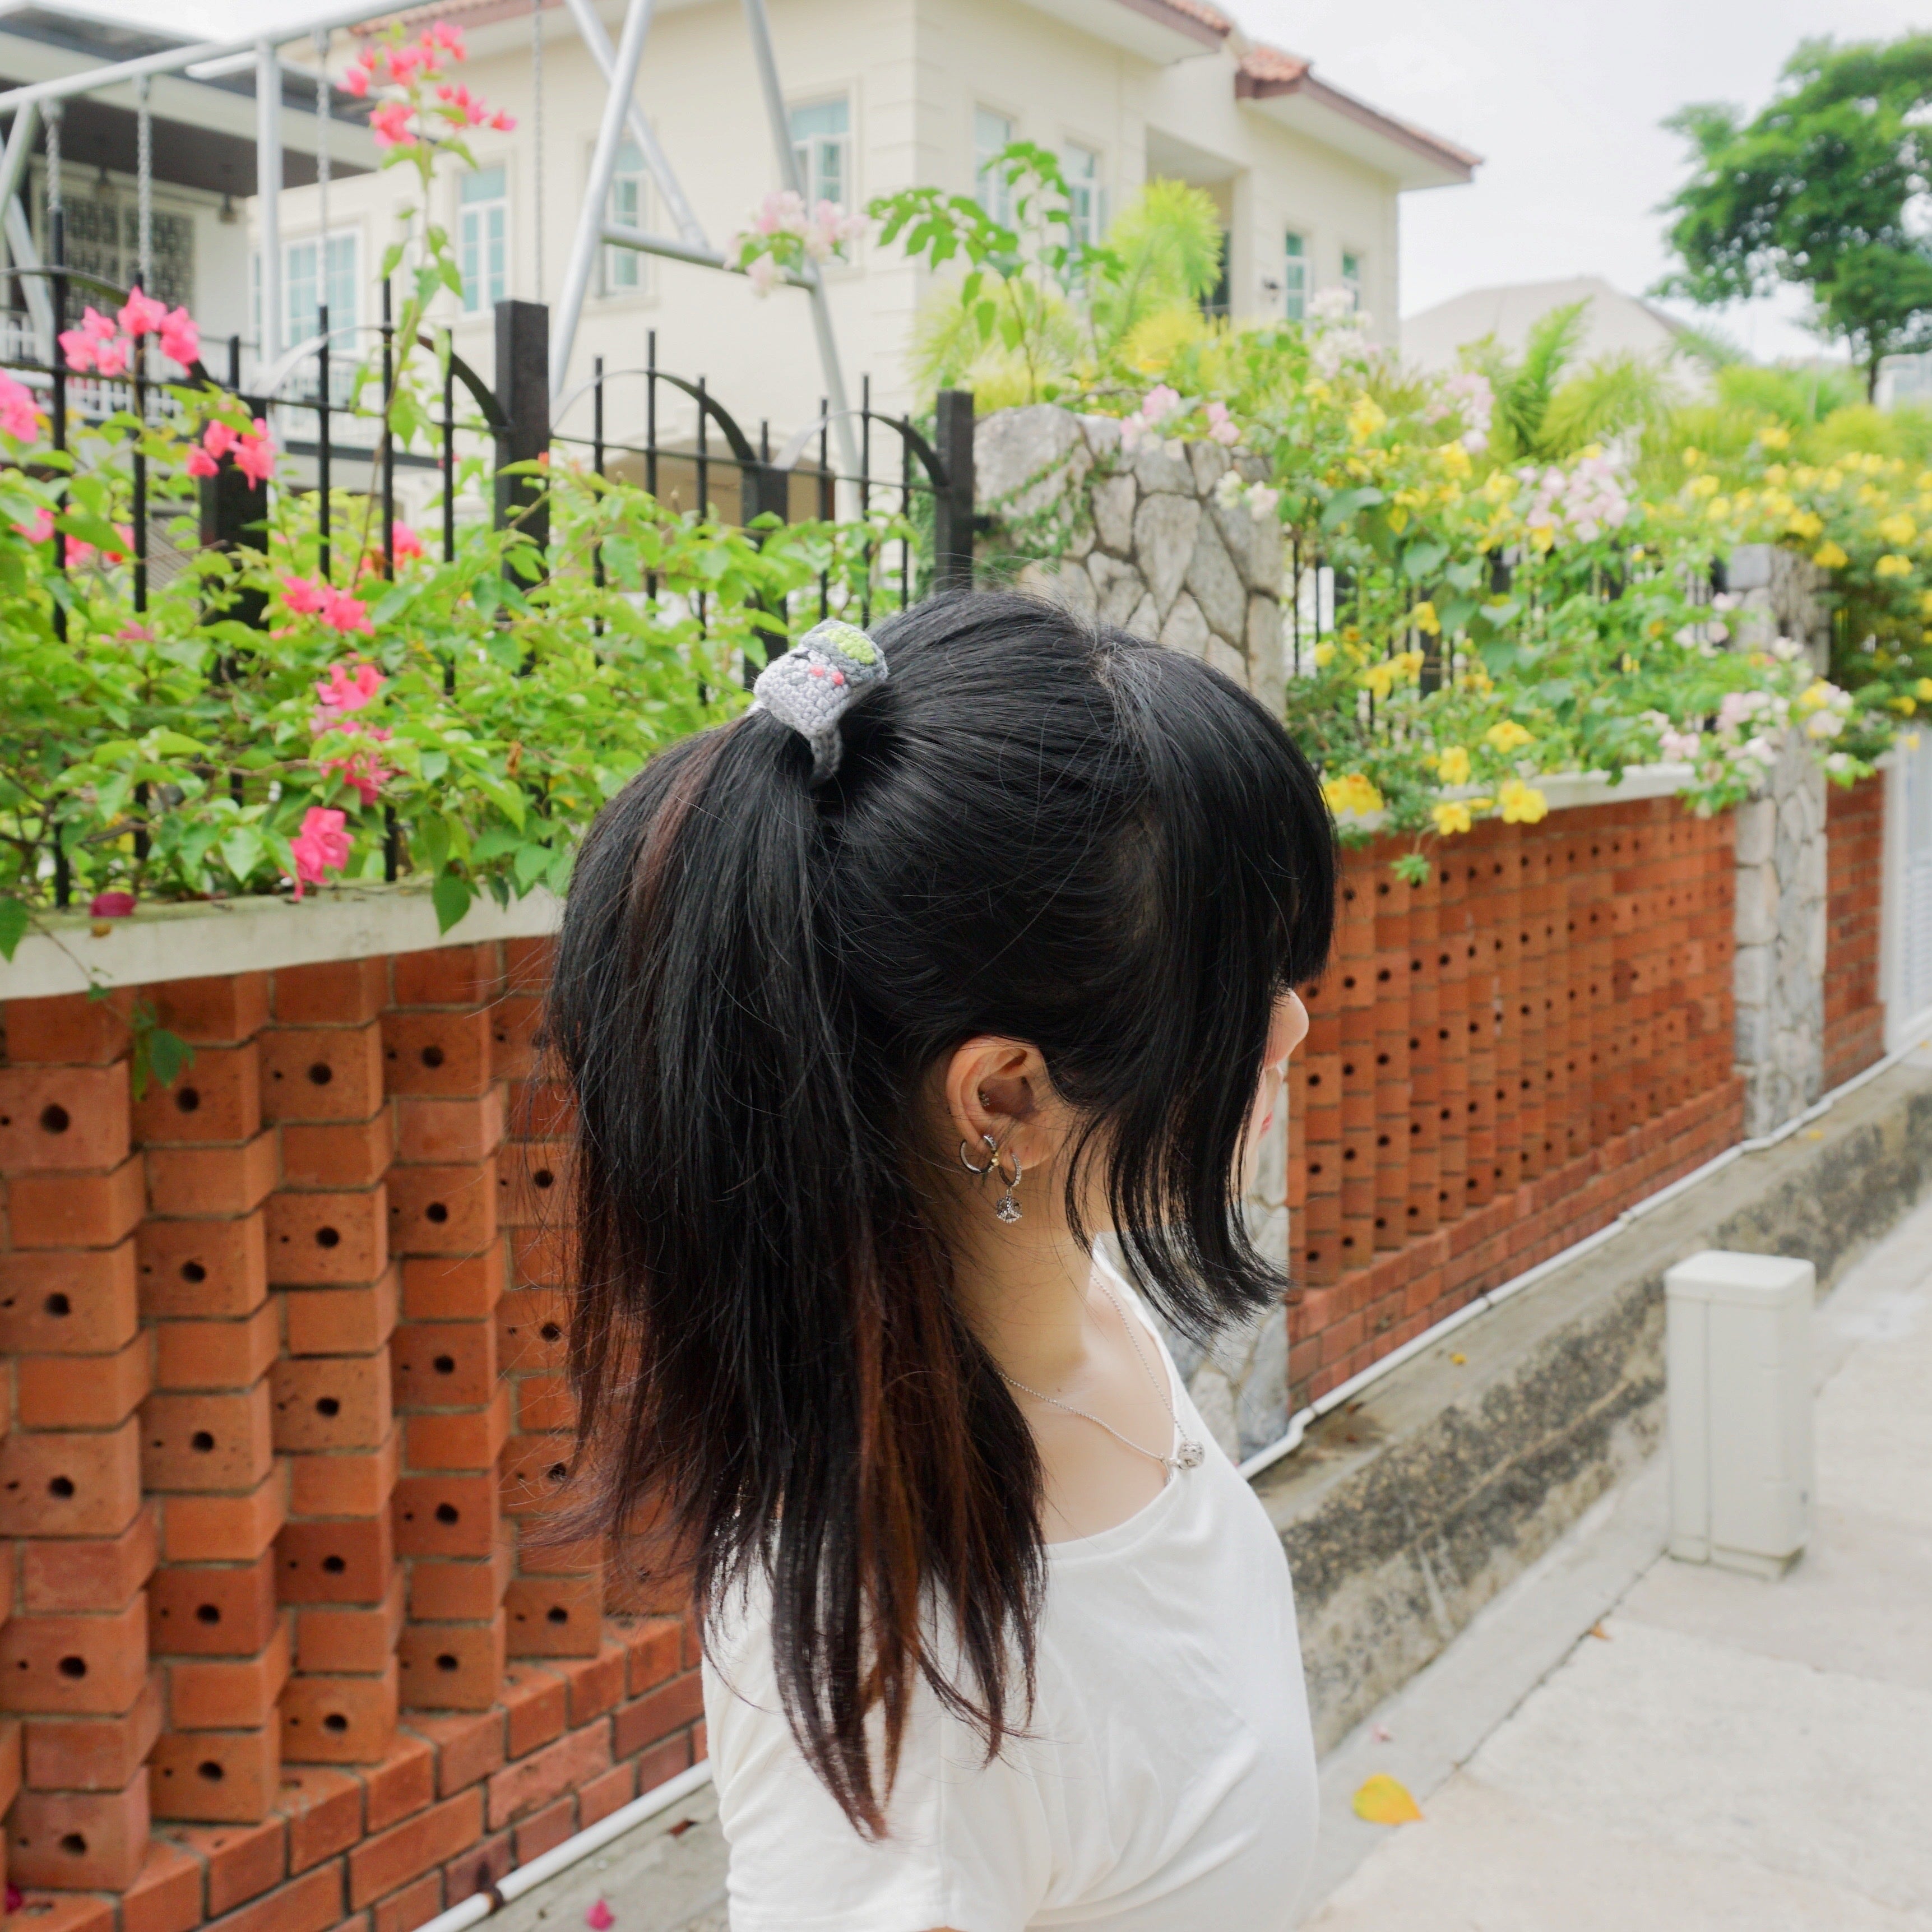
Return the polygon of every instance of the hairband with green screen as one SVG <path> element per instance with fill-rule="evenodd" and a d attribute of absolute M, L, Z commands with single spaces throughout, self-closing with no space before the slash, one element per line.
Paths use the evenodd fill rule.
<path fill-rule="evenodd" d="M 766 667 L 754 681 L 753 710 L 764 709 L 805 737 L 813 752 L 813 783 L 821 782 L 836 772 L 842 752 L 840 722 L 854 698 L 865 688 L 886 680 L 888 669 L 883 654 L 866 632 L 842 620 L 826 620 L 807 632 L 796 646 Z"/>

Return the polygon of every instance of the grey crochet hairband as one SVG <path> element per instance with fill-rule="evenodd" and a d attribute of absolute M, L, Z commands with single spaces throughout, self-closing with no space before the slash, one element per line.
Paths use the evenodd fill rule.
<path fill-rule="evenodd" d="M 888 676 L 884 656 L 866 632 L 842 620 L 827 619 L 811 628 L 794 648 L 765 667 L 754 681 L 753 710 L 765 710 L 806 738 L 813 753 L 812 781 L 815 784 L 832 776 L 838 768 L 843 748 L 839 727 L 845 712 L 860 692 Z"/>

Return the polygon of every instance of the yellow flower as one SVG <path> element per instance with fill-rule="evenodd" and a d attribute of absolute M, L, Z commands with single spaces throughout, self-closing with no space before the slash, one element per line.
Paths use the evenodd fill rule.
<path fill-rule="evenodd" d="M 1896 552 L 1881 556 L 1874 566 L 1875 574 L 1880 578 L 1901 578 L 1912 575 L 1913 567 L 1911 559 Z"/>
<path fill-rule="evenodd" d="M 1810 540 L 1820 536 L 1824 526 L 1822 519 L 1814 512 L 1807 509 L 1797 511 L 1790 516 L 1787 526 L 1791 532 L 1803 540 Z"/>
<path fill-rule="evenodd" d="M 1406 528 L 1409 518 L 1409 510 L 1406 505 L 1397 503 L 1389 510 L 1388 519 L 1390 529 L 1399 534 Z"/>
<path fill-rule="evenodd" d="M 1379 701 L 1387 700 L 1397 674 L 1397 668 L 1393 661 L 1385 659 L 1369 665 L 1360 674 L 1359 682 Z"/>
<path fill-rule="evenodd" d="M 1324 783 L 1323 794 L 1333 812 L 1364 815 L 1382 809 L 1384 800 L 1372 782 L 1360 773 L 1348 773 Z"/>
<path fill-rule="evenodd" d="M 1468 453 L 1460 440 L 1452 440 L 1439 446 L 1437 453 L 1444 469 L 1452 476 L 1462 477 L 1470 474 L 1472 466 Z"/>
<path fill-rule="evenodd" d="M 1762 446 L 1768 449 L 1783 449 L 1788 447 L 1791 440 L 1789 430 L 1780 423 L 1766 425 L 1760 432 L 1760 440 Z"/>
<path fill-rule="evenodd" d="M 1434 804 L 1430 809 L 1437 834 L 1445 836 L 1467 832 L 1472 829 L 1472 817 L 1468 803 L 1464 802 L 1445 800 Z"/>
<path fill-rule="evenodd" d="M 1494 504 L 1499 504 L 1506 501 L 1514 494 L 1517 486 L 1516 480 L 1512 474 L 1502 470 L 1492 471 L 1483 485 L 1481 493 L 1486 500 Z"/>
<path fill-rule="evenodd" d="M 1715 476 L 1706 472 L 1694 477 L 1685 486 L 1686 493 L 1694 498 L 1704 498 L 1715 495 L 1720 487 L 1718 479 Z"/>
<path fill-rule="evenodd" d="M 1549 808 L 1545 795 L 1539 790 L 1515 778 L 1505 782 L 1499 789 L 1498 797 L 1504 823 L 1535 824 L 1546 816 Z"/>
<path fill-rule="evenodd" d="M 1912 517 L 1901 511 L 1880 520 L 1876 526 L 1880 535 L 1888 544 L 1901 548 L 1912 542 L 1916 533 L 1916 526 Z"/>
<path fill-rule="evenodd" d="M 1920 678 L 1916 687 L 1916 694 L 1920 699 L 1932 703 L 1932 676 Z"/>
<path fill-rule="evenodd" d="M 1546 521 L 1530 526 L 1528 532 L 1532 548 L 1540 554 L 1547 553 L 1553 546 L 1555 532 L 1553 524 Z"/>
<path fill-rule="evenodd" d="M 1891 700 L 1892 706 L 1904 716 L 1910 716 L 1914 714 L 1917 707 L 1916 700 L 1910 694 L 1901 694 Z"/>
<path fill-rule="evenodd" d="M 1817 678 L 1800 693 L 1796 700 L 1796 708 L 1801 716 L 1806 716 L 1828 704 L 1835 688 L 1828 679 Z"/>
<path fill-rule="evenodd" d="M 1730 499 L 1720 496 L 1713 498 L 1708 506 L 1706 513 L 1709 520 L 1714 522 L 1722 520 L 1730 514 L 1732 506 Z"/>
<path fill-rule="evenodd" d="M 1774 463 L 1766 466 L 1764 472 L 1765 481 L 1772 485 L 1781 488 L 1787 480 L 1787 473 L 1785 466 L 1781 464 Z"/>
<path fill-rule="evenodd" d="M 1425 600 L 1414 606 L 1410 614 L 1411 622 L 1414 627 L 1431 636 L 1440 636 L 1441 624 L 1432 601 Z"/>
<path fill-rule="evenodd" d="M 1686 469 L 1695 470 L 1700 466 L 1703 460 L 1702 452 L 1694 447 L 1686 447 L 1682 452 L 1682 460 Z"/>
<path fill-rule="evenodd" d="M 1370 397 L 1365 394 L 1358 398 L 1346 418 L 1352 435 L 1358 443 L 1365 442 L 1388 424 L 1386 412 Z"/>
<path fill-rule="evenodd" d="M 1314 647 L 1312 653 L 1314 662 L 1318 668 L 1325 668 L 1332 661 L 1335 654 L 1335 646 L 1330 642 L 1318 643 Z"/>
<path fill-rule="evenodd" d="M 1842 568 L 1850 562 L 1847 554 L 1835 542 L 1828 540 L 1814 554 L 1814 561 L 1822 568 L 1832 569 Z"/>
<path fill-rule="evenodd" d="M 1498 752 L 1505 754 L 1532 742 L 1533 734 L 1514 719 L 1504 719 L 1490 728 L 1484 735 L 1486 742 Z"/>
<path fill-rule="evenodd" d="M 1454 746 L 1440 753 L 1438 764 L 1438 772 L 1444 782 L 1452 786 L 1459 786 L 1469 782 L 1471 763 L 1468 750 L 1459 746 Z"/>

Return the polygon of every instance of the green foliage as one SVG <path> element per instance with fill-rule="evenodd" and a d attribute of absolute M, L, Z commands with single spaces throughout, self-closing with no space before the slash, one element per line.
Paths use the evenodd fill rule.
<path fill-rule="evenodd" d="M 1783 281 L 1805 286 L 1817 308 L 1820 332 L 1847 339 L 1872 394 L 1883 356 L 1932 344 L 1932 254 L 1916 219 L 1916 203 L 1932 182 L 1932 135 L 1925 118 L 1932 103 L 1932 35 L 1914 32 L 1888 44 L 1807 41 L 1791 56 L 1772 102 L 1748 122 L 1733 106 L 1708 104 L 1687 106 L 1664 124 L 1686 138 L 1693 149 L 1694 174 L 1664 211 L 1674 217 L 1669 237 L 1682 266 L 1660 288 L 1710 307 L 1747 298 Z"/>

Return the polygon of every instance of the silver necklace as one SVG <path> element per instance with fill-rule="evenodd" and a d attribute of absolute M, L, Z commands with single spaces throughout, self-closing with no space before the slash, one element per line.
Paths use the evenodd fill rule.
<path fill-rule="evenodd" d="M 1030 1387 L 1001 1370 L 1002 1377 L 1013 1387 L 1059 1410 L 1096 1424 L 1127 1447 L 1175 1473 L 1199 1466 L 1204 1457 L 1202 1445 L 1182 1432 L 1169 1393 L 1154 1373 L 1132 1332 L 1132 1325 L 1103 1280 L 1096 1284 L 1114 1309 L 1138 1362 L 1166 1407 L 1178 1442 L 1172 1455 L 1156 1454 L 1132 1441 L 1102 1418 Z"/>

